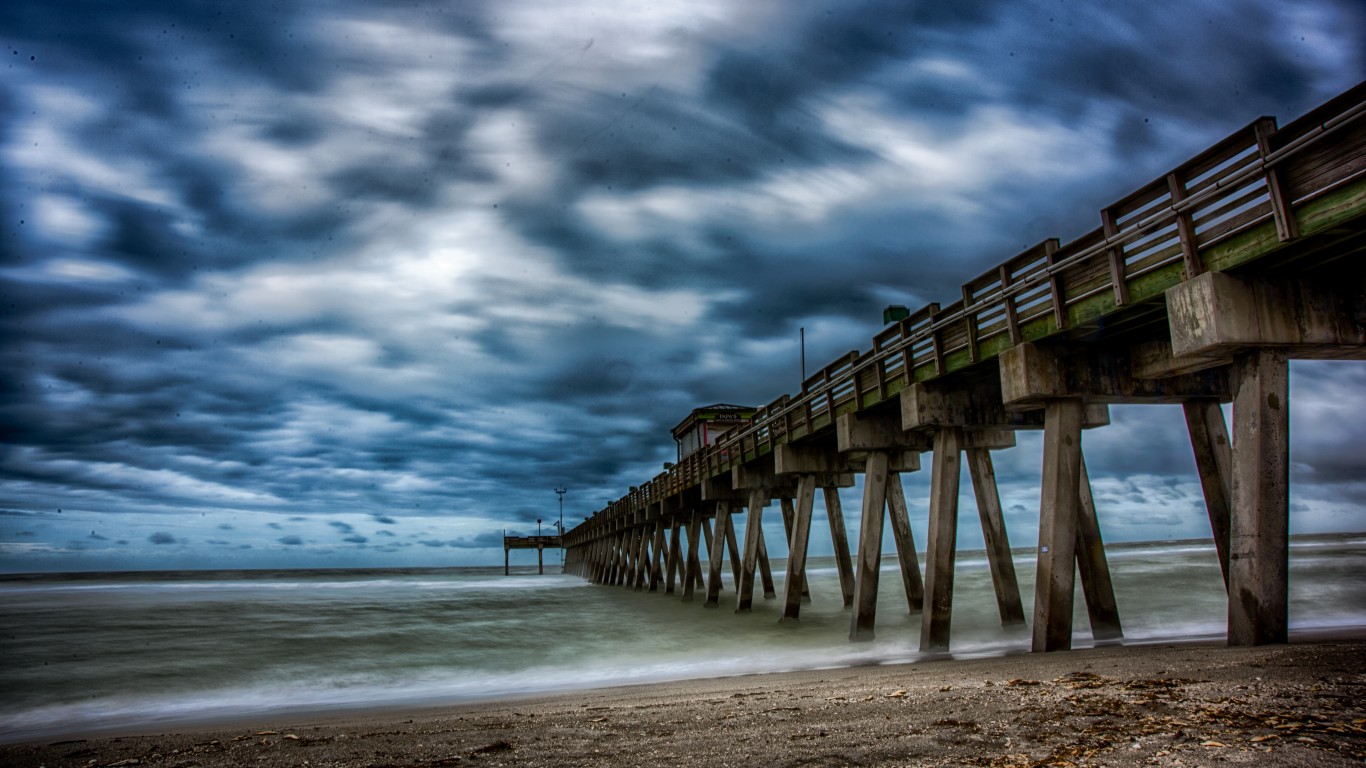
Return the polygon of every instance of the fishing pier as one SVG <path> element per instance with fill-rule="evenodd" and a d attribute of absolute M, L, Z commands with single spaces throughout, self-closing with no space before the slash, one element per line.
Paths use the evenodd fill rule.
<path fill-rule="evenodd" d="M 545 548 L 558 549 L 563 547 L 561 535 L 510 536 L 505 533 L 503 537 L 503 542 L 505 553 L 505 575 L 510 575 L 510 551 L 524 549 L 535 549 L 537 553 L 538 574 L 543 575 L 544 571 L 543 557 Z"/>
<path fill-rule="evenodd" d="M 968 466 L 1003 625 L 1026 623 L 993 469 L 992 451 L 1014 446 L 1017 430 L 1043 430 L 1032 649 L 1050 651 L 1070 648 L 1077 581 L 1096 642 L 1117 641 L 1123 633 L 1084 457 L 1083 433 L 1109 424 L 1109 404 L 1181 403 L 1228 594 L 1227 641 L 1234 646 L 1287 641 L 1289 477 L 1288 359 L 1366 359 L 1366 88 L 1364 83 L 1281 128 L 1274 118 L 1260 118 L 1100 212 L 1098 228 L 1067 244 L 1048 239 L 966 283 L 952 303 L 890 313 L 868 350 L 851 352 L 805 379 L 800 392 L 744 412 L 744 421 L 679 451 L 679 461 L 565 533 L 566 570 L 590 580 L 720 605 L 727 554 L 736 612 L 750 611 L 757 581 L 766 597 L 777 598 L 761 523 L 776 499 L 788 537 L 782 621 L 799 620 L 815 493 L 823 494 L 852 641 L 873 638 L 885 520 L 889 521 L 909 609 L 921 613 L 921 651 L 949 650 L 961 462 Z M 925 452 L 932 453 L 928 538 L 922 572 L 899 475 L 918 470 Z M 863 474 L 859 541 L 850 550 L 839 490 L 853 487 L 856 472 Z M 1231 425 L 1220 405 L 1232 402 Z"/>

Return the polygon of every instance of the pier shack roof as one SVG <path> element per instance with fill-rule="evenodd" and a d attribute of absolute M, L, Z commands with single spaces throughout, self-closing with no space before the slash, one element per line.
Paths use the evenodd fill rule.
<path fill-rule="evenodd" d="M 715 444 L 721 437 L 735 429 L 751 425 L 758 408 L 754 407 L 720 403 L 693 409 L 690 414 L 670 431 L 678 447 L 678 460 L 706 446 Z"/>

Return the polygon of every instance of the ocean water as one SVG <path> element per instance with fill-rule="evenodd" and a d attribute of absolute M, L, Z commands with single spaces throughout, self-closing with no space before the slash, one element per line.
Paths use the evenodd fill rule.
<path fill-rule="evenodd" d="M 849 612 L 843 608 L 832 558 L 809 561 L 810 604 L 803 606 L 801 622 L 779 626 L 780 600 L 764 600 L 759 589 L 752 614 L 735 615 L 728 568 L 720 610 L 672 596 L 590 585 L 576 577 L 525 569 L 505 577 L 501 568 L 120 573 L 0 577 L 0 743 L 122 729 L 147 729 L 233 719 L 260 719 L 295 713 L 407 707 L 630 683 L 838 666 L 916 661 L 920 618 L 909 614 L 894 557 L 888 557 L 881 574 L 876 641 L 848 643 Z M 1127 644 L 1223 637 L 1226 601 L 1212 542 L 1117 544 L 1107 548 Z M 1291 546 L 1290 591 L 1292 631 L 1366 626 L 1366 535 L 1295 537 Z M 1028 649 L 1028 629 L 1000 627 L 986 558 L 972 551 L 958 553 L 951 643 L 955 656 L 991 655 Z M 1031 615 L 1033 565 L 1029 550 L 1018 550 L 1015 560 L 1027 615 Z M 1089 646 L 1089 628 L 1079 594 L 1074 645 Z M 775 576 L 781 596 L 783 560 L 774 561 Z"/>

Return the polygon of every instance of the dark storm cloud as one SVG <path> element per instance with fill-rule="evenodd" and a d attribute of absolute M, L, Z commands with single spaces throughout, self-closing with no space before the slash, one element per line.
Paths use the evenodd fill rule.
<path fill-rule="evenodd" d="M 281 544 L 288 546 L 301 546 L 303 542 L 302 538 L 296 535 L 291 535 L 278 538 L 277 541 Z"/>
<path fill-rule="evenodd" d="M 171 534 L 164 532 L 155 532 L 148 537 L 148 541 L 155 545 L 165 545 L 177 543 L 177 539 Z"/>

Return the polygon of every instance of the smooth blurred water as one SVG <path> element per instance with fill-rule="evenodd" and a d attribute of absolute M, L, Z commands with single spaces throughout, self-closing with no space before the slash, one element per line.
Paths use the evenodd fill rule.
<path fill-rule="evenodd" d="M 680 597 L 589 585 L 577 577 L 522 572 L 506 578 L 499 569 L 182 572 L 0 577 L 0 742 L 88 731 L 313 711 L 409 706 L 628 683 L 860 664 L 916 661 L 921 617 L 909 613 L 894 558 L 883 560 L 875 642 L 851 644 L 832 558 L 811 560 L 807 577 L 814 602 L 804 606 L 800 623 L 779 625 L 780 602 L 756 596 L 753 613 L 736 616 L 728 568 L 719 610 L 681 602 Z M 1110 545 L 1108 553 L 1127 644 L 1215 637 L 1224 634 L 1226 600 L 1212 542 Z M 1366 536 L 1296 537 L 1291 552 L 1291 626 L 1296 629 L 1366 626 Z M 1028 648 L 1028 630 L 1001 628 L 987 564 L 982 553 L 961 552 L 956 563 L 952 643 L 955 655 L 995 654 Z M 1031 550 L 1019 550 L 1015 558 L 1026 614 L 1030 615 L 1034 573 Z M 1075 646 L 1090 644 L 1084 606 L 1078 598 Z M 780 596 L 783 560 L 773 564 Z"/>

